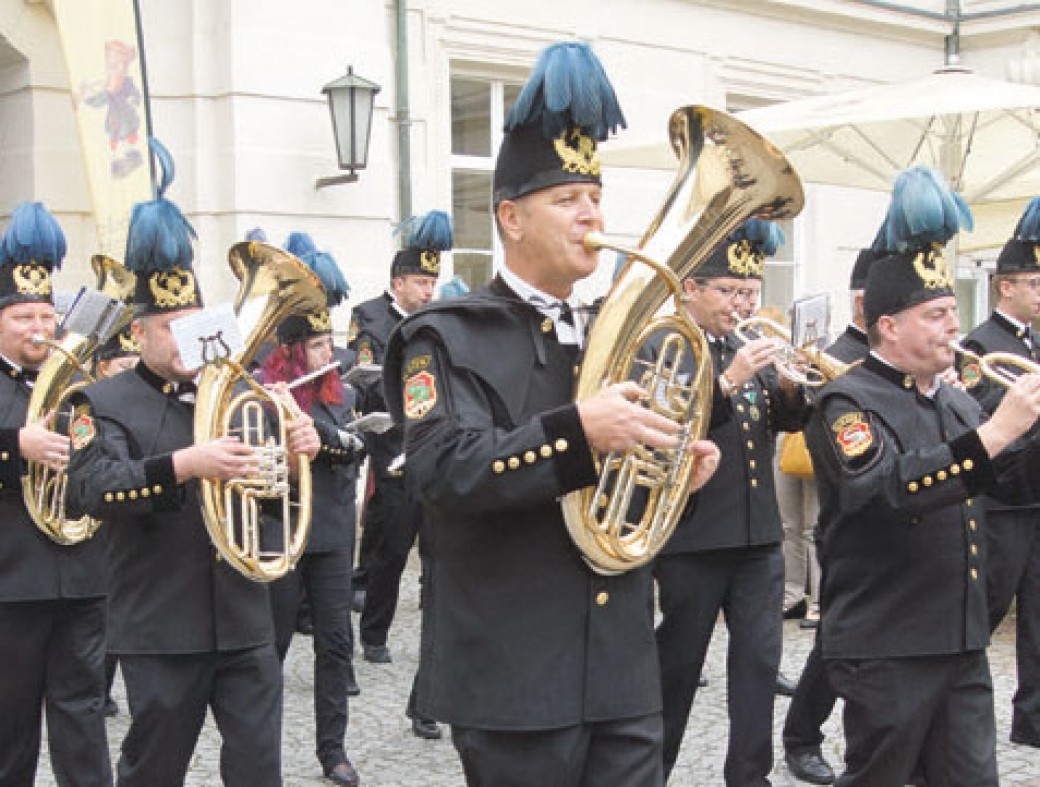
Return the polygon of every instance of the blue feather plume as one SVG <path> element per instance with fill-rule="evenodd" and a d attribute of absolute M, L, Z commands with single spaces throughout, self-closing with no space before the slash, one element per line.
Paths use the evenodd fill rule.
<path fill-rule="evenodd" d="M 886 244 L 889 249 L 901 252 L 924 248 L 932 243 L 944 244 L 960 230 L 973 228 L 973 219 L 969 208 L 961 196 L 952 191 L 940 174 L 932 168 L 919 165 L 901 172 L 896 178 L 891 201 L 885 220 L 886 228 Z"/>
<path fill-rule="evenodd" d="M 10 223 L 0 242 L 0 264 L 24 264 L 31 261 L 49 268 L 59 269 L 66 252 L 66 240 L 60 225 L 41 202 L 24 202 L 15 207 Z"/>
<path fill-rule="evenodd" d="M 301 258 L 315 273 L 321 281 L 326 292 L 328 301 L 327 305 L 331 307 L 336 306 L 348 297 L 350 292 L 350 286 L 332 255 L 326 252 L 314 252 Z"/>
<path fill-rule="evenodd" d="M 620 127 L 626 127 L 626 122 L 613 88 L 603 66 L 589 45 L 581 42 L 565 42 L 552 45 L 543 50 L 530 76 L 506 118 L 505 131 L 509 131 L 541 120 L 544 136 L 554 138 L 573 126 L 579 127 L 601 142 Z"/>
<path fill-rule="evenodd" d="M 450 217 L 446 212 L 434 210 L 422 216 L 409 218 L 401 227 L 408 229 L 407 244 L 409 248 L 424 250 L 446 251 L 451 249 L 453 245 L 453 231 Z"/>
<path fill-rule="evenodd" d="M 318 250 L 315 243 L 310 235 L 304 232 L 291 232 L 287 239 L 285 246 L 286 250 L 291 254 L 302 260 L 305 256 L 316 253 Z"/>
<path fill-rule="evenodd" d="M 778 223 L 754 218 L 750 218 L 730 235 L 730 241 L 748 240 L 754 246 L 760 250 L 764 256 L 772 256 L 784 242 L 784 234 Z"/>
<path fill-rule="evenodd" d="M 470 292 L 470 288 L 466 284 L 460 276 L 456 275 L 450 280 L 441 286 L 439 290 L 440 299 L 449 299 L 462 296 Z"/>
<path fill-rule="evenodd" d="M 1018 240 L 1031 242 L 1035 243 L 1040 242 L 1040 197 L 1034 197 L 1027 206 L 1015 229 L 1014 236 Z"/>
<path fill-rule="evenodd" d="M 197 237 L 195 231 L 177 206 L 163 196 L 173 180 L 174 169 L 173 160 L 166 148 L 154 138 L 149 138 L 149 143 L 161 166 L 161 172 L 157 199 L 148 202 L 138 203 L 133 207 L 130 221 L 125 258 L 126 267 L 133 272 L 146 272 L 156 270 L 167 270 L 174 267 L 190 267 L 193 257 L 192 241 Z"/>
<path fill-rule="evenodd" d="M 248 231 L 245 236 L 245 240 L 251 242 L 260 242 L 265 243 L 268 241 L 268 237 L 265 231 L 259 226 Z"/>

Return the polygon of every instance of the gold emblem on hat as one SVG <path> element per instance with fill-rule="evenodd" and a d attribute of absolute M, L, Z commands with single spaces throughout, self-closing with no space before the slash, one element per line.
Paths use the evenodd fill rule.
<path fill-rule="evenodd" d="M 913 268 L 927 289 L 935 289 L 952 287 L 953 281 L 944 257 L 942 245 L 933 242 L 930 248 L 917 254 L 913 261 Z"/>
<path fill-rule="evenodd" d="M 554 147 L 564 171 L 572 173 L 600 177 L 601 168 L 594 139 L 583 133 L 581 129 L 576 127 L 563 132 L 554 142 Z"/>
<path fill-rule="evenodd" d="M 118 343 L 122 351 L 129 353 L 140 354 L 141 350 L 140 344 L 134 336 L 121 331 L 118 335 Z"/>
<path fill-rule="evenodd" d="M 316 314 L 308 314 L 306 318 L 312 330 L 318 333 L 330 333 L 332 329 L 330 314 L 328 308 Z"/>
<path fill-rule="evenodd" d="M 47 268 L 31 262 L 26 264 L 21 264 L 14 267 L 12 274 L 15 285 L 19 294 L 49 297 L 51 293 L 51 287 L 50 274 Z"/>
<path fill-rule="evenodd" d="M 425 250 L 420 253 L 420 267 L 423 271 L 433 275 L 439 275 L 440 269 L 440 252 L 435 250 Z"/>
<path fill-rule="evenodd" d="M 743 239 L 737 242 L 729 244 L 727 250 L 728 267 L 730 272 L 739 277 L 762 277 L 764 270 L 764 258 L 762 254 L 753 248 L 749 240 Z"/>
<path fill-rule="evenodd" d="M 171 308 L 179 306 L 190 306 L 196 304 L 195 279 L 192 271 L 178 267 L 174 267 L 168 270 L 154 271 L 149 279 L 149 284 L 156 306 L 160 308 Z"/>

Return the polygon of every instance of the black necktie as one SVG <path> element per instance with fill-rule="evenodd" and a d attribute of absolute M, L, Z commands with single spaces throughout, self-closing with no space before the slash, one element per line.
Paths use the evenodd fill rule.
<path fill-rule="evenodd" d="M 195 382 L 182 382 L 177 384 L 172 391 L 172 395 L 180 401 L 187 403 L 194 403 L 197 390 Z"/>
<path fill-rule="evenodd" d="M 575 326 L 574 316 L 572 307 L 566 302 L 560 302 L 557 306 L 559 310 L 559 321 L 573 327 Z"/>

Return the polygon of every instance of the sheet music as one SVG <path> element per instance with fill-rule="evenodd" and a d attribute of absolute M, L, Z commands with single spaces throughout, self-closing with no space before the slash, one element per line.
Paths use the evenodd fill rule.
<path fill-rule="evenodd" d="M 172 321 L 170 327 L 184 366 L 188 369 L 197 369 L 208 361 L 212 362 L 218 357 L 233 357 L 240 354 L 244 348 L 244 341 L 232 307 L 230 303 L 224 303 L 212 308 L 207 308 Z"/>
<path fill-rule="evenodd" d="M 795 300 L 792 309 L 792 320 L 791 333 L 793 346 L 797 348 L 807 348 L 814 347 L 822 350 L 827 344 L 829 331 L 830 308 L 828 294 L 817 294 Z"/>

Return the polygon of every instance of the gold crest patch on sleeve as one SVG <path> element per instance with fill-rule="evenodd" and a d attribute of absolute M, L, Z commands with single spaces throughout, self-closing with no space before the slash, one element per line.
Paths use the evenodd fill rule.
<path fill-rule="evenodd" d="M 834 433 L 839 448 L 846 457 L 852 458 L 860 456 L 866 452 L 875 442 L 874 437 L 869 424 L 862 412 L 850 412 L 842 415 L 832 423 L 831 428 Z"/>
<path fill-rule="evenodd" d="M 69 428 L 69 433 L 73 449 L 80 450 L 90 444 L 96 435 L 96 428 L 92 417 L 89 410 L 85 408 L 77 409 L 76 415 Z"/>
<path fill-rule="evenodd" d="M 404 401 L 403 406 L 405 416 L 410 419 L 417 420 L 422 418 L 430 412 L 437 403 L 436 377 L 428 371 L 420 371 L 410 376 L 404 381 L 403 392 Z"/>
<path fill-rule="evenodd" d="M 960 375 L 962 384 L 967 388 L 972 388 L 979 384 L 982 378 L 981 366 L 977 361 L 967 362 L 962 368 Z"/>

